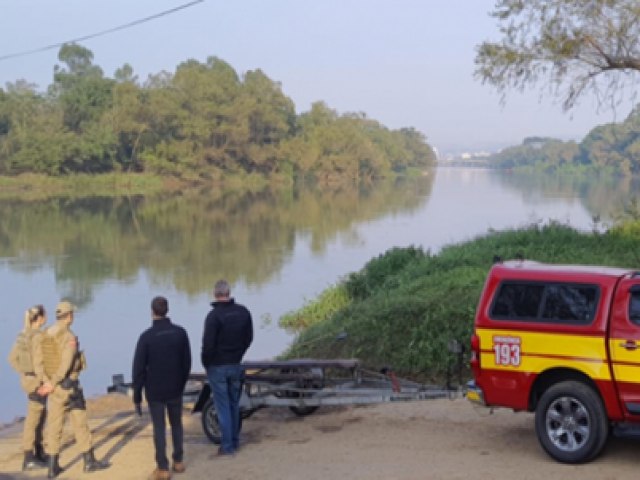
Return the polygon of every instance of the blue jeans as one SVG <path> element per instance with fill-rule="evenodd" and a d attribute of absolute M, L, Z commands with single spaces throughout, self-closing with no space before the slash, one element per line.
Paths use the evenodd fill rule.
<path fill-rule="evenodd" d="M 243 377 L 243 369 L 238 365 L 219 365 L 207 367 L 207 377 L 212 390 L 212 394 L 222 438 L 220 449 L 221 453 L 229 454 L 235 452 L 239 446 L 239 439 L 240 417 L 239 404 L 241 393 Z"/>

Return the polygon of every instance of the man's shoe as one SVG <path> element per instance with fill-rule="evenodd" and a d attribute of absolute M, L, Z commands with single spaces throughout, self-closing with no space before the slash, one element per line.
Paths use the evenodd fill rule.
<path fill-rule="evenodd" d="M 233 456 L 235 455 L 235 451 L 227 451 L 225 450 L 221 447 L 219 447 L 218 451 L 218 455 L 223 456 Z"/>
<path fill-rule="evenodd" d="M 51 479 L 56 477 L 64 471 L 59 465 L 58 460 L 60 455 L 49 455 L 48 464 L 48 473 L 47 477 Z"/>
<path fill-rule="evenodd" d="M 167 470 L 156 468 L 152 473 L 150 477 L 149 476 L 149 480 L 169 480 L 171 479 L 171 475 L 169 471 Z"/>
<path fill-rule="evenodd" d="M 98 461 L 95 457 L 93 449 L 88 450 L 90 451 L 83 453 L 84 467 L 83 471 L 87 473 L 105 469 L 111 465 L 108 462 Z"/>
<path fill-rule="evenodd" d="M 172 467 L 172 471 L 176 473 L 184 473 L 186 469 L 184 462 L 174 462 Z"/>
<path fill-rule="evenodd" d="M 27 471 L 45 468 L 49 467 L 48 466 L 47 462 L 40 460 L 33 452 L 29 451 L 24 451 L 24 457 L 22 467 L 22 471 Z"/>

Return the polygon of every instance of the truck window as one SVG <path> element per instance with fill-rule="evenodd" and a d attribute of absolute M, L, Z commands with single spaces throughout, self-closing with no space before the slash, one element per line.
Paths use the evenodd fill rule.
<path fill-rule="evenodd" d="M 632 291 L 630 296 L 629 311 L 629 317 L 632 322 L 637 325 L 640 325 L 640 291 L 636 292 Z"/>
<path fill-rule="evenodd" d="M 586 324 L 592 323 L 595 316 L 599 297 L 599 288 L 594 285 L 586 285 L 563 283 L 553 283 L 533 282 L 529 283 L 505 281 L 501 284 L 491 309 L 491 317 L 498 320 L 537 321 L 548 323 Z M 638 300 L 638 322 L 640 325 L 640 294 Z"/>
<path fill-rule="evenodd" d="M 585 286 L 561 284 L 546 285 L 544 308 L 542 316 L 543 320 L 574 323 L 590 323 L 595 314 L 597 303 L 597 288 L 593 286 Z"/>
<path fill-rule="evenodd" d="M 529 320 L 537 318 L 544 288 L 543 284 L 527 284 L 509 283 L 505 282 L 501 286 L 491 312 L 492 317 L 506 319 L 518 319 Z"/>

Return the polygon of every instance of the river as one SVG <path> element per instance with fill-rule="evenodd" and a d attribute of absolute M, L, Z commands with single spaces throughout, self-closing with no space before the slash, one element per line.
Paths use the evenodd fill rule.
<path fill-rule="evenodd" d="M 0 354 L 4 360 L 21 325 L 24 310 L 35 303 L 43 303 L 52 313 L 59 298 L 71 298 L 79 307 L 73 328 L 88 359 L 88 370 L 81 376 L 87 396 L 104 393 L 112 374 L 123 373 L 129 380 L 132 355 L 138 335 L 151 324 L 149 301 L 155 294 L 168 297 L 171 319 L 187 328 L 191 341 L 195 371 L 201 370 L 199 354 L 203 320 L 210 307 L 212 285 L 219 277 L 231 282 L 233 296 L 252 310 L 256 338 L 247 355 L 247 359 L 270 359 L 282 352 L 293 338 L 276 324 L 281 315 L 300 306 L 346 274 L 361 268 L 368 260 L 394 246 L 418 245 L 435 252 L 444 245 L 470 239 L 485 232 L 553 220 L 585 230 L 600 228 L 610 220 L 637 186 L 627 181 L 522 176 L 486 170 L 439 168 L 418 179 L 382 183 L 358 189 L 353 187 L 246 192 L 188 191 L 173 195 L 106 198 L 55 198 L 44 201 L 0 200 Z M 15 374 L 5 361 L 1 361 L 0 423 L 24 414 L 24 399 Z"/>

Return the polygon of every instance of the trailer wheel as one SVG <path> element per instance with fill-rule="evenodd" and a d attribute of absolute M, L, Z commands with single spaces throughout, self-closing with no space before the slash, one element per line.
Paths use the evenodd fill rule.
<path fill-rule="evenodd" d="M 535 415 L 536 434 L 541 445 L 546 452 L 557 461 L 574 464 L 588 461 L 596 457 L 603 448 L 608 436 L 608 422 L 605 410 L 600 397 L 594 389 L 579 381 L 565 381 L 552 386 L 543 394 L 538 404 Z"/>
<path fill-rule="evenodd" d="M 289 406 L 289 409 L 296 415 L 301 417 L 310 415 L 316 411 L 320 406 Z M 323 388 L 323 382 L 316 380 L 305 380 L 297 383 L 296 387 L 303 389 L 309 388 L 310 389 L 319 389 Z M 285 391 L 280 393 L 281 398 L 309 398 L 313 396 L 313 393 L 308 393 L 297 391 Z M 300 373 L 308 369 L 282 369 L 280 373 Z M 317 372 L 320 378 L 323 375 L 321 371 Z M 312 372 L 315 370 L 311 368 L 307 371 Z"/>
<path fill-rule="evenodd" d="M 290 406 L 289 409 L 296 415 L 301 417 L 309 415 L 315 412 L 318 408 L 318 406 L 310 406 L 302 407 L 294 406 Z"/>
<path fill-rule="evenodd" d="M 219 425 L 218 419 L 213 400 L 210 397 L 203 406 L 201 416 L 201 421 L 204 432 L 211 442 L 217 445 L 221 443 L 222 436 Z M 240 430 L 242 429 L 243 417 L 241 410 L 240 421 Z"/>

